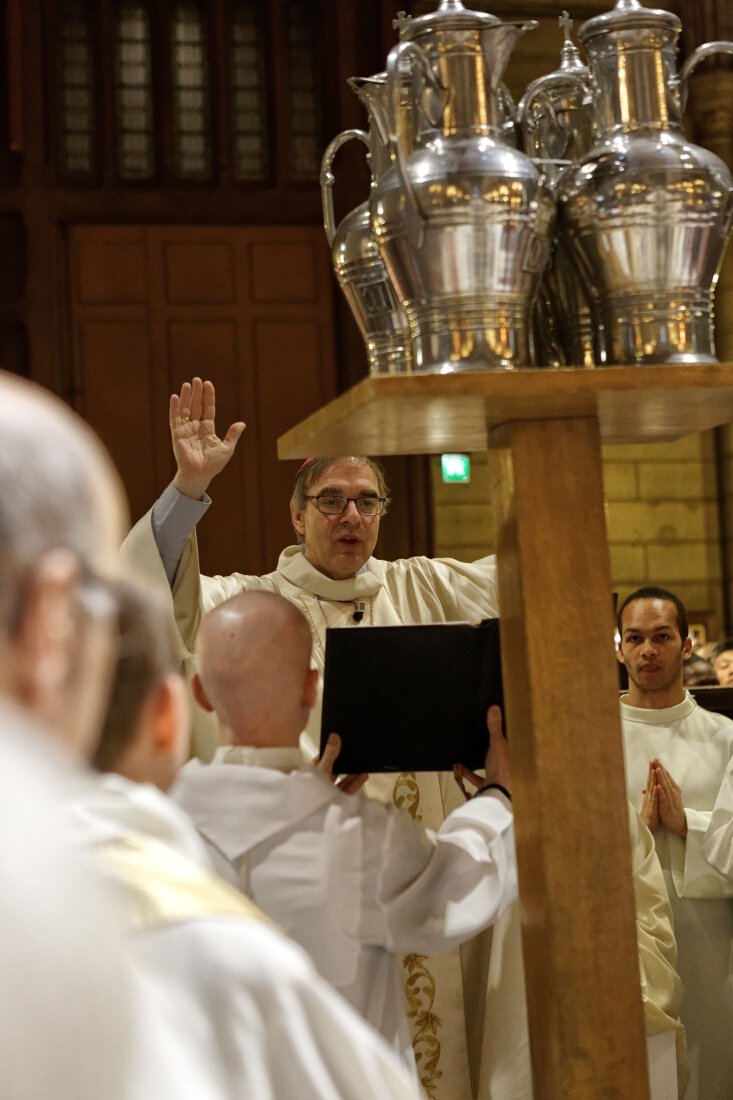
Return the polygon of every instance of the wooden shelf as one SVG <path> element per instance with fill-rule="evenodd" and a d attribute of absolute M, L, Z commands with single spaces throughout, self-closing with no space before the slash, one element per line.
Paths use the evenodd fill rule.
<path fill-rule="evenodd" d="M 664 365 L 641 367 L 573 368 L 461 373 L 447 375 L 417 374 L 367 377 L 280 437 L 277 444 L 280 459 L 348 453 L 363 453 L 375 455 L 437 453 L 454 450 L 477 451 L 488 449 L 489 432 L 501 425 L 517 421 L 598 418 L 602 443 L 664 442 L 733 421 L 733 363 L 705 365 Z"/>

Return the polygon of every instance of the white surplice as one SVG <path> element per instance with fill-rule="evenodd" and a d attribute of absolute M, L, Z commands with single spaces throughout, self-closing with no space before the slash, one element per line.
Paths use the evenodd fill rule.
<path fill-rule="evenodd" d="M 0 857 L 0 1091 L 3 1100 L 74 1100 L 103 1097 L 107 1100 L 140 1100 L 130 1088 L 129 1071 L 132 1041 L 133 977 L 123 951 L 119 928 L 102 889 L 79 854 L 65 826 L 64 803 L 83 777 L 78 766 L 45 731 L 12 705 L 0 702 L 0 826 L 3 838 Z"/>
<path fill-rule="evenodd" d="M 269 923 L 252 904 L 211 872 L 205 846 L 187 816 L 159 790 L 111 775 L 101 778 L 77 797 L 69 810 L 79 843 L 92 850 L 116 890 L 128 923 L 130 948 L 150 995 L 146 1020 L 150 1053 L 165 1051 L 169 1066 L 168 1079 L 152 1078 L 139 1063 L 139 1099 L 194 1097 L 198 1100 L 233 1100 L 234 1096 L 270 1100 L 415 1100 L 419 1093 L 412 1078 L 378 1035 L 318 976 L 307 956 Z"/>
<path fill-rule="evenodd" d="M 490 555 L 473 563 L 416 556 L 391 562 L 371 557 L 358 575 L 348 580 L 332 580 L 314 568 L 304 557 L 302 546 L 288 546 L 280 556 L 276 570 L 265 575 L 200 576 L 196 536 L 190 534 L 174 579 L 172 609 L 182 642 L 181 659 L 189 677 L 195 669 L 194 646 L 202 615 L 224 600 L 245 590 L 274 591 L 291 600 L 307 617 L 313 637 L 313 661 L 323 673 L 326 627 L 365 629 L 369 626 L 481 619 L 498 615 L 496 559 Z M 487 947 L 479 938 L 440 956 L 412 956 L 405 960 L 404 985 L 421 1080 L 430 1100 L 473 1100 L 480 1070 L 481 1026 L 485 989 L 481 959 Z M 448 813 L 462 803 L 462 797 L 450 772 L 372 776 L 367 786 L 368 796 L 399 806 L 425 827 L 438 830 Z M 125 557 L 170 599 L 170 586 L 153 534 L 151 510 L 134 526 L 123 546 Z M 195 754 L 204 761 L 211 760 L 218 741 L 214 720 L 198 708 L 193 738 Z M 302 738 L 303 750 L 315 755 L 319 747 L 322 686 L 319 682 L 318 700 Z M 356 600 L 365 602 L 364 617 L 358 626 L 352 619 Z"/>
<path fill-rule="evenodd" d="M 727 769 L 717 797 L 706 834 L 703 841 L 703 853 L 707 860 L 718 872 L 729 880 L 733 893 L 733 759 Z"/>
<path fill-rule="evenodd" d="M 729 1100 L 733 1095 L 733 1057 L 730 1050 L 733 1033 L 733 904 L 730 881 L 711 867 L 704 856 L 703 843 L 715 801 L 733 751 L 733 721 L 701 708 L 687 692 L 681 704 L 663 709 L 631 708 L 622 697 L 621 712 L 629 800 L 639 810 L 651 760 L 657 757 L 680 787 L 688 825 L 687 838 L 676 837 L 661 826 L 655 831 L 655 843 L 669 892 L 678 947 L 678 968 L 683 984 L 681 1019 L 686 1028 L 690 1077 L 684 1100 Z"/>
<path fill-rule="evenodd" d="M 222 746 L 209 766 L 193 760 L 183 769 L 173 793 L 198 827 L 219 869 L 309 952 L 321 973 L 391 1044 L 410 1065 L 414 1065 L 396 953 L 424 954 L 449 949 L 486 927 L 517 897 L 512 813 L 503 795 L 490 793 L 473 798 L 451 814 L 437 833 L 419 827 L 407 815 L 377 801 L 343 794 L 320 771 L 298 766 L 300 751 Z M 419 963 L 415 963 L 415 981 L 420 982 Z"/>

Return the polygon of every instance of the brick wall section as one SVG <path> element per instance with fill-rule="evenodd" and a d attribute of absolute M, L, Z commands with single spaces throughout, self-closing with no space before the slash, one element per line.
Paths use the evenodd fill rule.
<path fill-rule="evenodd" d="M 721 553 L 714 440 L 711 433 L 700 433 L 669 444 L 611 446 L 604 448 L 604 480 L 612 581 L 620 599 L 642 584 L 660 584 L 675 591 L 693 613 L 712 615 L 714 631 L 722 630 Z M 472 455 L 472 479 L 469 485 L 442 484 L 439 458 L 432 459 L 435 554 L 469 561 L 496 548 L 496 518 L 491 503 L 490 467 L 486 454 Z M 733 431 L 727 436 L 729 463 L 733 466 Z M 728 513 L 733 516 L 733 499 Z"/>
<path fill-rule="evenodd" d="M 700 433 L 672 443 L 605 447 L 604 452 L 604 478 L 609 546 L 614 587 L 621 599 L 641 583 L 659 584 L 676 592 L 691 612 L 714 614 L 714 631 L 722 630 L 722 609 L 720 535 L 713 433 Z"/>

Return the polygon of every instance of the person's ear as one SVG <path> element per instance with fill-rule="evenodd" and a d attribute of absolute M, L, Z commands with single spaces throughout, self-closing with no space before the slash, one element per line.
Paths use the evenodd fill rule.
<path fill-rule="evenodd" d="M 175 672 L 164 678 L 157 686 L 152 706 L 153 740 L 156 749 L 180 763 L 187 758 L 189 745 L 189 722 L 190 716 L 186 688 L 182 677 Z"/>
<path fill-rule="evenodd" d="M 319 673 L 317 668 L 311 668 L 308 672 L 304 683 L 303 704 L 311 711 L 316 704 Z"/>
<path fill-rule="evenodd" d="M 44 554 L 35 565 L 24 586 L 22 614 L 12 642 L 16 669 L 15 684 L 21 702 L 40 717 L 53 720 L 54 726 L 63 710 L 63 691 L 68 681 L 76 638 L 76 589 L 79 573 L 77 560 L 69 550 L 55 549 Z"/>
<path fill-rule="evenodd" d="M 682 646 L 682 652 L 683 660 L 687 660 L 691 657 L 693 648 L 693 642 L 692 638 L 688 635 L 685 639 Z"/>
<path fill-rule="evenodd" d="M 617 660 L 620 664 L 625 665 L 625 660 L 622 651 L 620 642 L 618 643 L 615 651 Z"/>
<path fill-rule="evenodd" d="M 214 713 L 214 707 L 210 702 L 204 688 L 199 674 L 195 673 L 192 678 L 191 683 L 191 690 L 196 703 L 205 711 L 209 713 Z"/>
<path fill-rule="evenodd" d="M 294 501 L 291 500 L 290 504 L 291 520 L 294 528 L 297 533 L 302 536 L 305 534 L 305 524 L 303 516 L 303 510 L 296 508 Z"/>

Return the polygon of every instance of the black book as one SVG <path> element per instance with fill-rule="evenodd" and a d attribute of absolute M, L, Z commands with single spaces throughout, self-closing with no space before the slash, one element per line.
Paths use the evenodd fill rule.
<path fill-rule="evenodd" d="M 343 745 L 334 770 L 340 774 L 371 772 L 446 771 L 459 762 L 473 770 L 483 767 L 488 743 L 486 712 L 491 704 L 503 705 L 498 618 L 472 624 L 467 622 L 327 629 L 326 635 L 321 748 L 332 731 L 340 734 Z"/>

